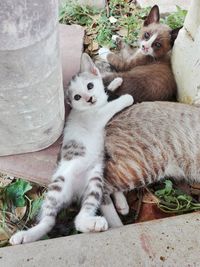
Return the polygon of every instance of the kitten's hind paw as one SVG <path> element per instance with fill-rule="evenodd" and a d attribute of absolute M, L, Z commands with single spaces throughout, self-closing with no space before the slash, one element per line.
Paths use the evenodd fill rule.
<path fill-rule="evenodd" d="M 9 239 L 9 243 L 12 245 L 15 245 L 27 243 L 35 241 L 32 235 L 27 231 L 20 231 L 11 236 L 10 241 Z"/>
<path fill-rule="evenodd" d="M 116 208 L 119 213 L 123 215 L 127 215 L 129 212 L 129 207 L 127 202 L 119 202 L 119 200 L 116 204 Z"/>
<path fill-rule="evenodd" d="M 99 49 L 98 52 L 100 58 L 107 62 L 107 55 L 112 52 L 108 49 L 109 48 L 103 47 Z"/>
<path fill-rule="evenodd" d="M 82 217 L 77 216 L 75 221 L 75 225 L 76 229 L 77 230 L 81 232 L 99 232 L 106 231 L 108 228 L 108 224 L 105 218 L 100 216 L 80 216 Z"/>

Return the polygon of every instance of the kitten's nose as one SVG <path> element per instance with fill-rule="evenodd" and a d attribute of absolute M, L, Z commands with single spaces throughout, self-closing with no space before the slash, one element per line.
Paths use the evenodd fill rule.
<path fill-rule="evenodd" d="M 92 95 L 89 99 L 89 100 L 86 101 L 92 103 L 93 98 Z"/>

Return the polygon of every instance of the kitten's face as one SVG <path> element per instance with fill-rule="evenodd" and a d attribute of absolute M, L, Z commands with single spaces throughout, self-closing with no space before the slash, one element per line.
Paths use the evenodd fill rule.
<path fill-rule="evenodd" d="M 108 96 L 105 92 L 104 87 L 102 80 L 102 79 L 98 70 L 91 60 L 88 55 L 83 54 L 81 66 L 81 73 L 74 78 L 71 82 L 68 89 L 68 99 L 72 108 L 82 111 L 90 109 L 94 107 L 99 107 L 105 104 L 107 101 Z"/>
<path fill-rule="evenodd" d="M 168 26 L 163 24 L 160 24 L 159 21 L 160 18 L 159 9 L 157 5 L 155 5 L 151 10 L 144 22 L 144 26 L 141 31 L 140 42 L 140 49 L 141 53 L 145 55 L 149 55 L 155 58 L 159 58 L 165 56 L 171 49 L 177 36 L 180 29 L 180 28 L 173 30 Z"/>
<path fill-rule="evenodd" d="M 156 58 L 159 58 L 167 54 L 171 49 L 171 38 L 170 31 L 171 29 L 166 25 L 165 25 L 153 23 L 143 28 L 141 32 L 140 47 L 140 51 L 145 55 L 149 55 Z"/>

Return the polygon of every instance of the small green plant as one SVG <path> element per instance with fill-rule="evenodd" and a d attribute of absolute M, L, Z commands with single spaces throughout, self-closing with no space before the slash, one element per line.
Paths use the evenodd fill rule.
<path fill-rule="evenodd" d="M 1 231 L 0 238 L 0 247 L 3 246 L 8 245 L 8 241 L 11 235 L 18 230 L 25 229 L 33 224 L 36 218 L 41 207 L 42 202 L 44 197 L 43 196 L 44 188 L 40 186 L 40 190 L 36 190 L 39 186 L 34 185 L 27 181 L 20 179 L 14 179 L 14 180 L 6 185 L 7 186 L 1 185 L 0 188 L 0 233 Z M 34 190 L 39 192 L 33 194 Z"/>
<path fill-rule="evenodd" d="M 96 31 L 97 29 L 96 41 L 97 39 L 98 44 L 103 46 L 105 45 L 109 47 L 114 47 L 114 44 L 111 38 L 112 38 L 113 32 L 115 25 L 112 25 L 109 19 L 106 15 L 105 13 L 102 13 L 97 22 Z"/>
<path fill-rule="evenodd" d="M 76 4 L 72 1 L 68 1 L 61 6 L 59 12 L 59 21 L 64 24 L 78 24 L 82 26 L 90 26 L 93 20 L 93 16 L 99 13 L 99 9 L 83 6 L 85 5 L 81 6 Z"/>
<path fill-rule="evenodd" d="M 19 179 L 14 179 L 5 185 L 0 181 L 0 247 L 9 245 L 9 240 L 12 234 L 19 230 L 27 229 L 31 227 L 36 223 L 36 219 L 38 215 L 42 205 L 45 196 L 46 188 L 30 182 L 17 178 Z M 74 218 L 77 213 L 77 207 L 73 207 L 66 210 L 62 210 L 60 214 L 58 214 L 57 219 L 57 225 L 59 225 L 62 221 L 64 226 L 67 222 L 64 233 L 61 233 L 61 235 L 68 235 L 77 234 L 77 232 L 74 228 L 73 222 Z M 54 229 L 44 237 L 47 239 L 52 238 L 60 236 L 59 230 Z"/>
<path fill-rule="evenodd" d="M 16 207 L 24 207 L 26 203 L 26 194 L 30 189 L 31 191 L 32 187 L 30 184 L 30 183 L 20 179 L 17 179 L 15 182 L 10 184 L 4 188 L 3 192 L 4 198 L 6 203 L 10 202 Z"/>
<path fill-rule="evenodd" d="M 163 211 L 169 213 L 174 213 L 179 214 L 200 210 L 200 203 L 194 200 L 191 196 L 186 194 L 180 190 L 173 187 L 173 184 L 171 180 L 165 180 L 164 183 L 164 188 L 159 190 L 155 191 L 155 195 L 159 198 L 158 207 Z"/>
<path fill-rule="evenodd" d="M 110 0 L 108 3 L 108 8 L 101 11 L 93 7 L 81 6 L 77 5 L 72 0 L 67 2 L 61 7 L 59 15 L 59 19 L 61 23 L 70 24 L 78 24 L 85 27 L 86 31 L 90 37 L 92 32 L 93 38 L 100 46 L 106 46 L 113 49 L 115 45 L 111 39 L 113 34 L 119 34 L 127 43 L 135 45 L 138 38 L 138 34 L 142 25 L 144 17 L 146 16 L 150 8 L 141 9 L 136 7 L 133 3 L 122 0 Z M 114 21 L 111 20 L 112 17 Z"/>
<path fill-rule="evenodd" d="M 187 13 L 187 10 L 185 10 L 181 9 L 178 5 L 177 7 L 176 5 L 177 11 L 172 13 L 166 17 L 163 21 L 165 23 L 173 29 L 177 28 L 182 27 Z"/>

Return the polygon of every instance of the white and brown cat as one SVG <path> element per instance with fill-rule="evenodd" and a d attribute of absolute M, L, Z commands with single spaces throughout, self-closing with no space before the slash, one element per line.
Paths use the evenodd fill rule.
<path fill-rule="evenodd" d="M 104 137 L 105 133 L 104 129 L 106 124 L 116 113 L 133 104 L 133 99 L 131 95 L 124 95 L 111 102 L 107 102 L 108 96 L 104 89 L 102 79 L 98 70 L 90 58 L 86 53 L 82 55 L 81 73 L 72 80 L 67 91 L 68 99 L 72 109 L 67 119 L 64 131 L 64 136 L 61 154 L 61 158 L 51 184 L 49 185 L 47 194 L 42 207 L 39 223 L 35 226 L 26 231 L 21 231 L 13 235 L 10 240 L 11 245 L 32 242 L 38 240 L 50 231 L 55 224 L 57 214 L 63 207 L 67 207 L 74 201 L 81 202 L 81 208 L 75 220 L 75 226 L 78 231 L 85 232 L 97 232 L 107 230 L 108 226 L 106 219 L 101 216 L 96 216 L 96 212 L 101 203 L 102 199 L 104 184 L 103 174 L 104 168 Z M 112 90 L 120 85 L 122 81 L 120 78 L 112 81 L 109 88 Z"/>
<path fill-rule="evenodd" d="M 176 100 L 177 87 L 171 67 L 170 56 L 170 52 L 180 29 L 180 28 L 173 30 L 167 25 L 159 23 L 160 16 L 159 13 L 159 9 L 156 4 L 151 10 L 144 22 L 143 28 L 141 30 L 139 42 L 140 45 L 138 50 L 134 53 L 130 52 L 132 51 L 127 45 L 117 38 L 117 43 L 121 50 L 119 54 L 111 53 L 109 49 L 103 48 L 100 49 L 99 53 L 103 59 L 107 61 L 115 70 L 117 72 L 109 73 L 107 72 L 103 73 L 104 84 L 106 85 L 116 77 L 120 77 L 123 79 L 123 83 L 115 93 L 119 95 L 126 93 L 131 94 L 134 98 L 134 103 L 146 101 L 154 101 L 158 100 L 169 101 Z"/>

